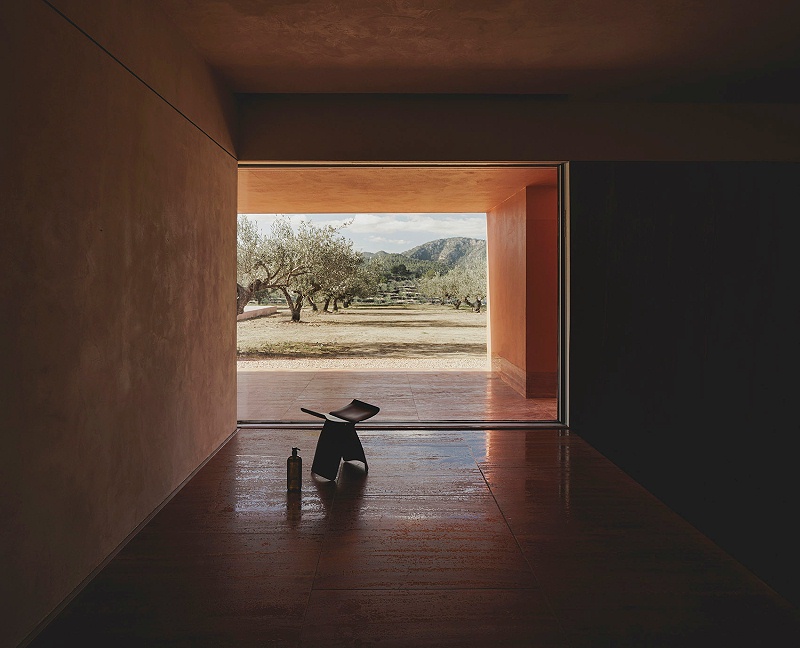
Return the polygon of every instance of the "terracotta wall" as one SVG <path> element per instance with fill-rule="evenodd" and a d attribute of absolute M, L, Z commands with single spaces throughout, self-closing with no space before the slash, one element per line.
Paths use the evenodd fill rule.
<path fill-rule="evenodd" d="M 527 223 L 526 192 L 524 188 L 487 213 L 487 256 L 489 291 L 490 335 L 489 346 L 492 368 L 519 391 L 524 392 L 524 379 L 526 368 L 526 324 L 527 318 L 526 227 Z"/>
<path fill-rule="evenodd" d="M 492 368 L 517 391 L 527 397 L 549 397 L 557 394 L 558 349 L 558 191 L 554 170 L 552 186 L 533 186 L 524 188 L 487 213 L 488 266 L 489 272 L 490 351 Z"/>
<path fill-rule="evenodd" d="M 527 291 L 527 301 L 526 394 L 532 397 L 555 397 L 558 389 L 559 326 L 559 258 L 558 254 L 559 240 L 559 206 L 558 187 L 554 184 L 550 186 L 530 187 L 526 188 L 526 206 L 527 222 L 526 235 L 527 257 L 526 261 Z"/>
<path fill-rule="evenodd" d="M 2 387 L 0 391 L 4 446 L 0 456 L 1 565 L 0 645 L 16 645 L 74 590 L 235 429 L 235 254 L 236 164 L 216 85 L 192 72 L 203 68 L 188 49 L 146 35 L 160 33 L 158 15 L 141 16 L 146 3 L 92 3 L 94 24 L 82 12 L 66 18 L 44 2 L 11 0 L 2 4 L 3 197 L 0 254 Z M 128 46 L 167 68 L 186 72 L 180 93 L 156 92 L 162 79 L 123 47 L 116 61 L 98 42 L 113 49 L 116 38 L 130 31 Z M 94 43 L 82 30 L 96 34 Z"/>

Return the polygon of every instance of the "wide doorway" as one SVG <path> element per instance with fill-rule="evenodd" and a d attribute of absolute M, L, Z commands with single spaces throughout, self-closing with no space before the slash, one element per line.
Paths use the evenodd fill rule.
<path fill-rule="evenodd" d="M 420 424 L 465 426 L 471 424 L 565 424 L 566 391 L 565 346 L 566 299 L 564 287 L 566 268 L 564 187 L 567 168 L 562 164 L 437 164 L 413 165 L 355 164 L 324 166 L 258 164 L 239 167 L 239 214 L 306 215 L 307 220 L 333 214 L 370 215 L 377 224 L 379 214 L 468 214 L 484 218 L 486 294 L 478 297 L 478 310 L 469 326 L 483 318 L 484 354 L 481 363 L 428 366 L 392 362 L 378 344 L 344 369 L 321 357 L 319 363 L 237 362 L 238 416 L 240 424 L 301 424 L 311 419 L 300 407 L 324 411 L 336 409 L 355 397 L 381 406 L 375 425 Z M 398 329 L 418 326 L 411 312 L 393 313 L 397 304 L 386 303 L 386 285 L 380 297 L 346 305 L 334 302 L 341 318 L 320 317 L 298 291 L 281 295 L 281 291 L 261 292 L 258 299 L 251 299 L 246 314 L 239 303 L 240 319 L 263 307 L 287 311 L 293 296 L 303 302 L 309 318 L 304 334 L 323 324 L 354 324 L 363 310 L 373 322 L 397 320 Z M 447 295 L 438 300 L 431 295 L 433 270 L 393 260 L 393 271 L 407 274 L 405 284 L 393 277 L 393 290 L 403 289 L 404 309 L 429 308 L 428 321 L 440 306 L 454 307 Z M 442 235 L 442 239 L 470 238 L 453 225 Z M 276 337 L 274 348 L 285 354 L 292 346 Z M 418 290 L 423 271 L 428 274 L 425 294 Z M 326 313 L 337 312 L 328 298 L 323 306 Z M 472 311 L 476 298 L 464 295 Z M 321 301 L 313 306 L 323 313 Z M 295 330 L 284 326 L 280 334 Z M 257 330 L 251 320 L 247 330 Z"/>

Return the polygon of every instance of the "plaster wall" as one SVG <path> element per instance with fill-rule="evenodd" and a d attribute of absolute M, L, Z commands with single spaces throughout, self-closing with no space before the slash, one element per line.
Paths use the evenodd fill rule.
<path fill-rule="evenodd" d="M 305 95 L 239 95 L 240 133 L 239 158 L 242 162 L 421 161 L 568 161 L 649 160 L 697 161 L 719 160 L 746 161 L 800 160 L 800 104 L 776 104 L 628 103 L 547 100 L 525 95 Z"/>
<path fill-rule="evenodd" d="M 548 397 L 557 395 L 558 345 L 558 188 L 554 185 L 524 188 L 487 213 L 487 222 L 490 311 L 490 349 L 492 369 L 519 393 L 527 397 Z"/>
<path fill-rule="evenodd" d="M 527 279 L 526 306 L 527 315 L 526 330 L 527 341 L 525 362 L 527 377 L 526 394 L 533 397 L 553 397 L 557 396 L 559 347 L 558 336 L 558 282 L 559 210 L 558 187 L 552 186 L 526 187 L 526 275 Z"/>
<path fill-rule="evenodd" d="M 217 76 L 193 50 L 170 21 L 155 7 L 155 3 L 138 0 L 46 0 L 45 4 L 49 5 L 77 29 L 83 32 L 124 67 L 221 147 L 233 155 L 236 130 L 236 109 L 234 96 Z"/>
<path fill-rule="evenodd" d="M 13 1 L 2 4 L 2 53 L 3 185 L 0 292 L 3 304 L 0 343 L 3 371 L 0 392 L 4 446 L 0 461 L 3 578 L 0 582 L 0 645 L 17 645 L 39 624 L 235 430 L 235 303 L 232 292 L 235 270 L 236 161 L 227 148 L 231 138 L 219 121 L 201 128 L 202 100 L 222 111 L 217 94 L 202 82 L 168 102 L 144 78 L 146 67 L 135 74 L 44 1 Z M 139 23 L 116 2 L 114 16 L 93 14 L 105 28 L 120 36 Z M 198 69 L 199 61 L 169 49 L 160 51 L 165 68 Z M 160 47 L 159 41 L 142 39 L 137 48 Z M 158 15 L 148 24 L 158 34 Z"/>
<path fill-rule="evenodd" d="M 497 372 L 518 391 L 524 393 L 526 362 L 526 322 L 527 314 L 526 303 L 527 285 L 526 262 L 526 192 L 524 188 L 487 213 L 487 238 L 489 242 L 487 255 L 489 290 L 490 348 L 492 370 Z"/>

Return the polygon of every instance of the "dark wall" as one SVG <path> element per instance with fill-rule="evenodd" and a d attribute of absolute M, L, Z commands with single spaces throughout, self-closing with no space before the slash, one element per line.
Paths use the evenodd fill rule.
<path fill-rule="evenodd" d="M 255 94 L 238 96 L 239 119 L 237 155 L 240 162 L 291 161 L 437 161 L 591 161 L 624 160 L 705 161 L 714 160 L 795 161 L 800 159 L 800 104 L 737 104 L 600 102 L 543 100 L 534 95 Z"/>
<path fill-rule="evenodd" d="M 800 268 L 797 236 L 800 164 L 746 163 L 572 163 L 570 171 L 571 229 L 571 428 L 791 601 L 800 605 L 800 576 L 796 554 L 800 536 L 796 523 L 798 485 L 794 444 L 798 435 L 797 382 L 799 322 L 796 277 Z"/>

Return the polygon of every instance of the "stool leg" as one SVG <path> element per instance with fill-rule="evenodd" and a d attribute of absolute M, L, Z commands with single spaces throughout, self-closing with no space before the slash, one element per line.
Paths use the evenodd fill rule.
<path fill-rule="evenodd" d="M 365 467 L 365 472 L 368 472 L 368 465 L 362 444 L 355 430 L 355 424 L 349 424 L 343 432 L 342 438 L 343 440 L 341 449 L 342 459 L 345 461 L 357 460 L 363 462 Z"/>
<path fill-rule="evenodd" d="M 342 425 L 332 421 L 326 421 L 320 433 L 318 440 L 312 465 L 311 472 L 334 482 L 338 474 L 339 466 L 342 456 Z"/>

